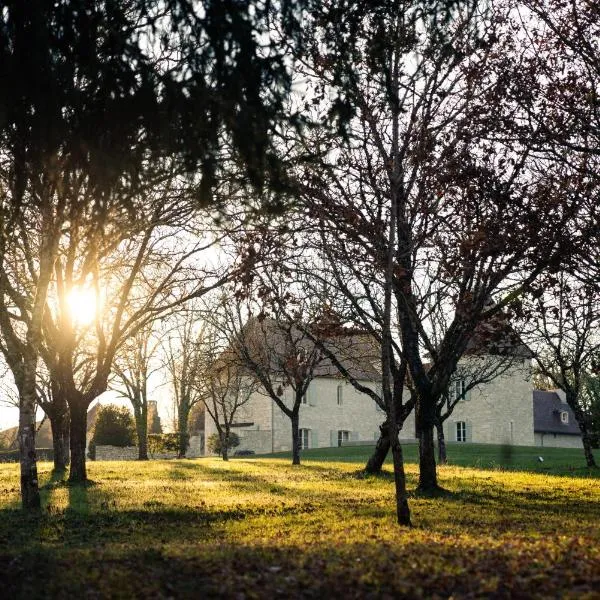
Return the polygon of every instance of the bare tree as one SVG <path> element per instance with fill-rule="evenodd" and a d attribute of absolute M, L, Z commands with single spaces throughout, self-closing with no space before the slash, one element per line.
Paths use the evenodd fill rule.
<path fill-rule="evenodd" d="M 564 391 L 567 403 L 575 415 L 581 434 L 587 466 L 596 467 L 592 450 L 592 431 L 591 414 L 586 408 L 585 386 L 588 375 L 597 369 L 600 351 L 600 289 L 597 281 L 577 278 L 565 271 L 541 281 L 534 291 L 534 297 L 524 304 L 523 312 L 528 321 L 525 338 L 534 352 L 534 360 L 540 372 L 556 387 Z"/>
<path fill-rule="evenodd" d="M 205 352 L 203 373 L 198 383 L 201 390 L 204 401 L 205 410 L 213 421 L 220 439 L 221 452 L 223 460 L 227 461 L 231 430 L 236 418 L 258 388 L 258 383 L 256 379 L 248 374 L 247 370 L 242 368 L 236 357 L 226 348 L 216 343 L 214 336 L 210 336 L 211 340 Z"/>
<path fill-rule="evenodd" d="M 148 460 L 148 437 L 149 378 L 161 368 L 157 355 L 160 342 L 152 328 L 152 323 L 148 325 L 138 331 L 121 346 L 113 362 L 113 368 L 115 376 L 110 385 L 111 388 L 130 401 L 133 407 L 136 426 L 138 445 L 138 460 Z"/>
<path fill-rule="evenodd" d="M 191 305 L 183 308 L 173 314 L 165 325 L 167 333 L 164 333 L 161 348 L 174 403 L 176 430 L 179 436 L 178 451 L 178 458 L 184 458 L 187 450 L 189 439 L 188 428 L 189 420 L 192 409 L 204 401 L 204 391 L 201 386 L 201 382 L 206 362 L 205 352 L 207 332 L 206 325 L 201 319 L 200 312 Z"/>

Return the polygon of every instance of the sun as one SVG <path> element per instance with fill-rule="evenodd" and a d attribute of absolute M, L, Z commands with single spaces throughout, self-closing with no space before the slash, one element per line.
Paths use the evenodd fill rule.
<path fill-rule="evenodd" d="M 95 320 L 97 312 L 97 300 L 95 291 L 91 289 L 83 289 L 75 286 L 67 295 L 67 303 L 71 315 L 75 323 L 81 325 L 89 325 Z"/>

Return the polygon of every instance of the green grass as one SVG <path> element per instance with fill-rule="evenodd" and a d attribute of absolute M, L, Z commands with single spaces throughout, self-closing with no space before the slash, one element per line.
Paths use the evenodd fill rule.
<path fill-rule="evenodd" d="M 449 443 L 447 452 L 449 465 L 472 467 L 488 469 L 519 470 L 541 473 L 600 477 L 598 470 L 590 470 L 585 465 L 583 450 L 564 448 L 544 448 L 524 446 L 503 446 L 487 444 L 469 444 Z M 349 462 L 355 462 L 359 465 L 366 463 L 373 446 L 348 446 L 339 448 L 323 448 L 303 451 L 304 457 L 319 460 L 331 460 Z M 405 463 L 418 463 L 418 446 L 414 443 L 402 444 Z M 272 457 L 291 458 L 291 453 L 277 453 Z M 596 462 L 600 464 L 600 451 L 595 451 Z M 541 455 L 544 461 L 538 461 Z M 388 456 L 388 464 L 392 461 Z"/>
<path fill-rule="evenodd" d="M 580 469 L 582 459 L 544 450 L 545 464 L 554 473 L 466 467 L 455 464 L 439 468 L 440 483 L 451 492 L 443 498 L 410 497 L 414 528 L 406 529 L 395 526 L 393 485 L 388 466 L 381 477 L 364 477 L 359 470 L 369 449 L 357 447 L 304 452 L 304 464 L 293 468 L 285 458 L 247 458 L 225 463 L 218 459 L 91 463 L 88 470 L 93 486 L 70 486 L 52 475 L 50 463 L 39 464 L 44 507 L 39 517 L 25 516 L 18 508 L 18 465 L 0 465 L 0 598 L 295 598 L 326 598 L 336 595 L 353 598 L 430 598 L 434 597 L 503 598 L 549 597 L 600 598 L 600 486 L 596 477 Z M 454 462 L 498 464 L 492 447 L 450 449 Z M 529 453 L 515 451 L 510 467 L 530 468 Z M 409 489 L 416 488 L 417 465 L 407 464 Z M 415 450 L 407 447 L 408 460 Z"/>

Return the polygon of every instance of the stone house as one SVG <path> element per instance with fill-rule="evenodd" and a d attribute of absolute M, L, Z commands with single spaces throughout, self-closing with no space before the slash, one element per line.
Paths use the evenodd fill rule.
<path fill-rule="evenodd" d="M 460 362 L 449 393 L 463 395 L 443 425 L 446 441 L 535 446 L 533 445 L 580 447 L 579 429 L 570 410 L 555 392 L 534 392 L 531 374 L 531 351 L 520 342 L 511 345 L 509 351 L 498 346 L 490 352 L 471 347 Z M 379 437 L 379 427 L 386 415 L 368 395 L 359 392 L 349 383 L 343 379 L 332 365 L 324 364 L 317 369 L 300 408 L 300 434 L 303 448 L 333 447 L 346 443 L 372 443 Z M 241 441 L 238 450 L 252 450 L 258 454 L 291 450 L 291 422 L 268 396 L 259 390 L 252 395 L 249 402 L 240 409 L 233 426 Z M 378 382 L 378 353 L 372 349 L 366 353 L 364 339 L 356 344 L 361 357 L 351 363 L 352 375 L 364 385 L 376 389 Z M 475 385 L 472 372 L 480 372 L 482 359 L 493 372 L 494 362 L 503 363 L 497 375 Z M 414 411 L 406 420 L 400 433 L 401 442 L 416 441 Z M 205 422 L 206 439 L 217 430 L 209 417 Z M 289 407 L 293 402 L 292 389 L 284 389 L 284 399 Z M 507 353 L 511 360 L 506 362 Z"/>
<path fill-rule="evenodd" d="M 573 412 L 567 403 L 565 395 L 562 390 L 547 391 L 533 390 L 534 427 L 535 445 L 542 447 L 558 447 L 579 448 L 583 447 L 580 431 Z"/>

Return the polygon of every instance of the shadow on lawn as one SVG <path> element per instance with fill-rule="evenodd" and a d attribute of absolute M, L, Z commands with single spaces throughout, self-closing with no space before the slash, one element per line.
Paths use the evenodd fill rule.
<path fill-rule="evenodd" d="M 172 551 L 160 545 L 110 547 L 97 553 L 82 553 L 76 549 L 53 553 L 50 549 L 24 552 L 19 561 L 13 559 L 0 569 L 0 588 L 10 598 L 75 597 L 232 598 L 236 597 L 295 598 L 345 597 L 356 598 L 395 597 L 401 598 L 458 597 L 560 597 L 568 595 L 592 597 L 600 581 L 598 558 L 582 543 L 565 540 L 515 544 L 482 543 L 475 540 L 407 540 L 397 544 L 370 539 L 363 542 L 328 541 L 306 546 L 223 542 L 219 540 L 188 547 L 185 553 Z M 26 566 L 32 564 L 36 566 L 24 577 Z"/>

